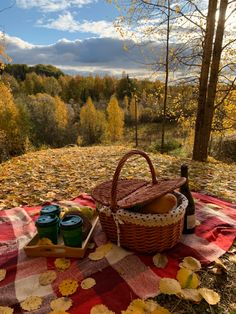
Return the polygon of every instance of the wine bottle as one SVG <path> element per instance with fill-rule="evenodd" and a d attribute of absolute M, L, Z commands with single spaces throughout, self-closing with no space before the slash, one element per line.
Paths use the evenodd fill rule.
<path fill-rule="evenodd" d="M 181 177 L 185 177 L 186 178 L 186 182 L 180 187 L 180 193 L 182 193 L 188 200 L 188 206 L 187 206 L 184 218 L 184 226 L 183 233 L 185 234 L 189 234 L 194 233 L 196 225 L 195 212 L 195 205 L 194 200 L 191 193 L 189 186 L 188 179 L 188 167 L 186 164 L 182 164 L 184 165 L 181 165 Z"/>

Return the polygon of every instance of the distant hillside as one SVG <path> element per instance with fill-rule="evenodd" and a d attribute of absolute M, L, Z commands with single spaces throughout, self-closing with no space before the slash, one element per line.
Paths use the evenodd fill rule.
<path fill-rule="evenodd" d="M 27 73 L 31 73 L 34 72 L 39 75 L 43 75 L 49 77 L 53 77 L 58 78 L 62 75 L 63 77 L 64 73 L 61 70 L 51 65 L 38 64 L 38 65 L 33 66 L 29 66 L 25 64 L 7 64 L 4 70 L 4 72 L 5 72 L 15 77 L 16 79 L 21 80 L 25 80 L 26 76 Z"/>

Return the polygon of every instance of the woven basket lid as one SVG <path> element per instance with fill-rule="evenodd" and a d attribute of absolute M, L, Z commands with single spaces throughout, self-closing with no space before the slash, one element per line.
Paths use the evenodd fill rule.
<path fill-rule="evenodd" d="M 143 186 L 148 184 L 148 182 L 144 180 L 138 179 L 123 179 L 119 180 L 118 179 L 117 190 L 117 198 L 118 202 L 123 199 L 127 197 L 132 193 Z M 98 202 L 103 205 L 110 206 L 111 204 L 111 195 L 112 185 L 113 181 L 111 179 L 110 181 L 106 181 L 97 186 L 92 192 L 92 197 Z"/>
<path fill-rule="evenodd" d="M 129 208 L 138 205 L 144 205 L 159 197 L 163 196 L 165 194 L 174 190 L 184 184 L 187 178 L 181 177 L 176 179 L 164 180 L 157 181 L 154 168 L 149 157 L 144 152 L 137 150 L 133 150 L 124 155 L 118 164 L 112 180 L 99 184 L 92 192 L 92 197 L 98 202 L 103 205 L 109 206 L 114 212 L 119 208 Z M 134 154 L 138 154 L 144 157 L 148 163 L 152 177 L 152 182 L 148 182 L 144 180 L 139 179 L 135 179 L 125 180 L 119 179 L 119 175 L 122 168 L 127 159 Z"/>
<path fill-rule="evenodd" d="M 129 208 L 138 205 L 144 205 L 159 197 L 163 196 L 167 193 L 172 191 L 181 186 L 187 179 L 183 177 L 181 177 L 176 179 L 159 181 L 155 184 L 149 183 L 147 181 L 135 179 L 127 180 L 118 180 L 117 189 L 117 208 Z M 95 200 L 101 204 L 111 207 L 112 203 L 112 199 L 111 194 L 113 180 L 107 181 L 99 185 L 93 190 L 92 195 Z"/>

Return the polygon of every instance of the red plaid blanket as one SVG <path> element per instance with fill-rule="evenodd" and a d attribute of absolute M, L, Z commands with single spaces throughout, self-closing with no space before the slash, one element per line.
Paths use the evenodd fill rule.
<path fill-rule="evenodd" d="M 28 296 L 32 295 L 43 296 L 43 304 L 40 309 L 31 313 L 44 314 L 50 312 L 50 300 L 60 295 L 58 291 L 58 285 L 62 279 L 73 278 L 80 282 L 87 277 L 93 277 L 97 283 L 93 288 L 86 290 L 79 288 L 76 293 L 72 295 L 73 305 L 69 311 L 71 313 L 90 313 L 90 309 L 97 304 L 103 303 L 116 313 L 126 309 L 129 303 L 136 298 L 146 298 L 155 296 L 158 291 L 158 285 L 160 278 L 165 277 L 175 278 L 180 260 L 186 256 L 193 256 L 204 264 L 208 264 L 226 252 L 234 241 L 236 229 L 236 206 L 229 203 L 209 196 L 193 193 L 196 202 L 197 218 L 200 223 L 194 235 L 184 235 L 176 246 L 167 252 L 168 263 L 165 269 L 159 269 L 154 266 L 151 255 L 138 255 L 118 247 L 114 246 L 104 259 L 96 261 L 89 260 L 87 255 L 82 259 L 71 259 L 71 267 L 63 272 L 59 272 L 56 280 L 52 285 L 40 286 L 38 280 L 39 274 L 48 269 L 54 269 L 54 258 L 28 258 L 25 254 L 23 248 L 29 241 L 35 233 L 34 221 L 35 217 L 35 212 L 39 211 L 40 207 L 16 208 L 0 212 L 0 267 L 7 270 L 6 278 L 0 282 L 0 306 L 10 306 L 14 309 L 14 313 L 24 313 L 18 304 Z M 91 196 L 84 194 L 72 201 L 79 204 L 94 206 Z M 107 241 L 99 225 L 95 231 L 94 240 L 98 246 Z M 87 254 L 92 251 L 88 250 Z"/>

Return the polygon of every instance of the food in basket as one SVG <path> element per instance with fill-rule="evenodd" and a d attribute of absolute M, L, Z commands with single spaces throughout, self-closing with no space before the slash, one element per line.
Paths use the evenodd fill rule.
<path fill-rule="evenodd" d="M 65 211 L 64 209 L 65 214 L 69 214 L 73 213 L 74 214 L 76 212 L 80 213 L 87 217 L 89 220 L 90 222 L 93 219 L 96 211 L 97 210 L 88 206 L 74 206 L 69 208 L 68 207 Z"/>
<path fill-rule="evenodd" d="M 177 199 L 174 194 L 168 193 L 163 196 L 158 198 L 147 204 L 140 210 L 140 212 L 145 213 L 158 214 L 162 214 L 167 213 L 171 210 L 176 207 L 177 203 Z"/>
<path fill-rule="evenodd" d="M 53 245 L 52 241 L 50 239 L 46 238 L 40 238 L 37 243 L 37 245 Z"/>

